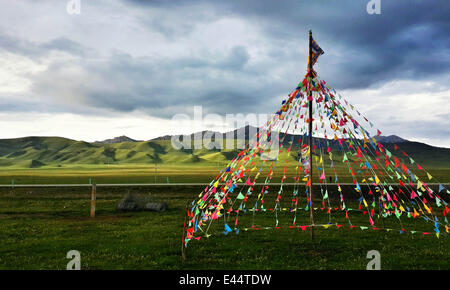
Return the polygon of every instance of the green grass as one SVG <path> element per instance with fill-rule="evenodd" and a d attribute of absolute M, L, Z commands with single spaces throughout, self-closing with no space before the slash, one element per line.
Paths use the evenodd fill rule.
<path fill-rule="evenodd" d="M 164 140 L 140 142 L 129 142 L 113 144 L 103 144 L 82 142 L 58 137 L 27 137 L 18 139 L 0 140 L 0 184 L 12 184 L 13 180 L 15 184 L 88 184 L 90 180 L 99 183 L 164 183 L 168 181 L 172 183 L 207 183 L 236 156 L 239 150 L 209 150 L 205 149 L 191 150 L 175 150 L 171 145 L 171 140 Z M 450 182 L 450 149 L 433 147 L 415 142 L 402 143 L 401 147 L 434 176 L 433 182 Z M 279 155 L 273 182 L 279 181 L 282 175 L 283 166 L 287 165 L 287 176 L 295 176 L 298 160 L 299 148 L 295 147 L 288 153 L 289 144 L 285 144 Z M 336 169 L 341 182 L 352 182 L 346 165 L 341 162 L 343 157 L 342 153 L 333 147 L 333 158 Z M 410 164 L 410 160 L 394 149 L 391 144 L 384 145 L 423 180 L 427 180 L 425 171 L 418 170 L 415 164 Z M 332 173 L 328 156 L 323 157 L 328 176 Z M 357 161 L 352 166 L 354 170 L 360 167 L 356 157 L 348 155 L 350 162 Z M 261 176 L 267 174 L 269 166 L 265 166 Z M 257 157 L 255 166 L 259 167 L 262 161 Z M 384 160 L 380 159 L 378 166 L 384 168 Z M 286 182 L 295 182 L 292 178 Z M 319 182 L 317 174 L 315 182 Z"/>
<path fill-rule="evenodd" d="M 450 251 L 448 235 L 437 239 L 434 235 L 400 234 L 396 231 L 391 232 L 342 228 L 316 228 L 316 239 L 311 241 L 309 230 L 282 228 L 278 230 L 243 231 L 254 223 L 260 226 L 274 226 L 275 220 L 272 212 L 260 213 L 254 216 L 249 212 L 240 217 L 241 234 L 223 236 L 223 220 L 214 223 L 210 230 L 216 235 L 189 243 L 187 251 L 188 259 L 183 265 L 180 260 L 181 236 L 185 205 L 196 197 L 202 188 L 173 186 L 169 187 L 112 188 L 98 187 L 97 218 L 89 218 L 90 188 L 0 188 L 0 269 L 64 269 L 67 263 L 66 254 L 71 249 L 80 250 L 82 269 L 365 269 L 367 262 L 366 253 L 370 250 L 380 250 L 383 269 L 449 269 Z M 101 145 L 58 138 L 44 138 L 36 137 L 17 140 L 0 140 L 0 184 L 45 184 L 88 184 L 90 180 L 100 184 L 139 183 L 209 183 L 236 153 L 234 150 L 221 152 L 204 150 L 175 151 L 170 145 L 170 141 L 158 141 Z M 434 178 L 431 182 L 450 182 L 449 149 L 426 147 L 411 142 L 403 145 L 403 149 L 414 157 Z M 168 202 L 170 210 L 163 213 L 117 213 L 114 206 L 128 191 Z M 294 182 L 296 153 L 289 154 L 284 150 L 280 155 L 272 182 L 280 182 L 284 165 L 287 165 L 286 182 Z M 409 230 L 433 231 L 433 226 L 420 219 L 409 219 L 402 217 L 403 227 Z M 340 183 L 352 180 L 339 152 L 334 152 L 333 156 Z M 378 226 L 401 229 L 396 217 L 375 221 Z M 355 225 L 368 225 L 367 217 L 352 211 L 351 220 Z M 279 215 L 280 225 L 287 226 L 292 223 L 292 214 L 284 212 Z M 299 210 L 296 224 L 309 224 L 309 214 Z M 333 213 L 333 222 L 349 225 L 342 213 Z M 316 211 L 316 223 L 326 223 L 329 218 L 320 211 Z M 413 169 L 420 179 L 429 182 L 425 172 Z M 262 183 L 269 169 L 266 165 L 258 181 Z M 351 198 L 350 187 L 343 187 L 345 198 Z M 284 207 L 289 207 L 290 198 L 286 197 Z M 332 172 L 326 162 L 327 177 Z M 347 205 L 353 207 L 359 206 L 349 201 Z M 408 159 L 401 161 L 411 167 Z M 256 168 L 262 161 L 256 160 Z M 352 164 L 353 170 L 360 164 Z M 355 160 L 349 155 L 350 162 Z"/>
<path fill-rule="evenodd" d="M 89 219 L 90 193 L 88 188 L 41 188 L 37 189 L 17 188 L 13 190 L 4 188 L 0 190 L 0 269 L 65 269 L 67 263 L 66 254 L 70 249 L 81 251 L 81 269 L 364 269 L 369 261 L 366 257 L 368 250 L 378 250 L 381 254 L 381 269 L 450 269 L 450 247 L 448 235 L 437 239 L 434 235 L 424 236 L 420 234 L 402 234 L 391 232 L 342 228 L 316 229 L 316 239 L 311 241 L 309 230 L 289 229 L 250 231 L 241 231 L 240 235 L 230 234 L 226 236 L 220 233 L 223 228 L 223 220 L 218 221 L 211 230 L 217 234 L 199 241 L 192 241 L 187 248 L 187 260 L 183 265 L 180 260 L 181 238 L 185 204 L 195 198 L 201 189 L 192 187 L 150 188 L 98 188 L 97 207 L 97 218 Z M 145 212 L 137 213 L 115 213 L 115 204 L 129 191 L 136 194 L 168 202 L 170 210 L 162 213 Z M 414 220 L 402 217 L 406 230 L 432 230 L 433 226 L 419 219 Z M 275 220 L 272 213 L 257 214 L 255 224 L 271 226 Z M 350 217 L 354 224 L 368 225 L 367 217 L 355 212 Z M 298 212 L 298 224 L 309 224 L 309 217 L 307 212 Z M 240 221 L 243 228 L 252 224 L 252 214 L 247 212 Z M 288 225 L 292 222 L 290 213 L 280 214 L 280 225 Z M 385 222 L 385 227 L 400 228 L 397 220 L 388 218 Z M 316 211 L 316 223 L 327 222 L 327 216 L 320 211 Z M 333 219 L 347 225 L 342 213 L 334 214 Z M 358 206 L 349 202 L 354 207 Z"/>
<path fill-rule="evenodd" d="M 221 162 L 220 164 L 202 165 L 191 164 L 169 165 L 157 165 L 156 172 L 154 164 L 132 164 L 98 165 L 79 165 L 53 168 L 49 167 L 36 169 L 22 168 L 0 168 L 0 184 L 12 184 L 13 178 L 15 184 L 88 184 L 90 180 L 99 183 L 107 184 L 128 183 L 160 183 L 167 183 L 168 179 L 170 183 L 197 182 L 209 182 L 226 164 Z"/>
<path fill-rule="evenodd" d="M 11 184 L 13 179 L 16 185 L 33 184 L 89 184 L 90 180 L 100 184 L 143 183 L 172 183 L 208 183 L 228 164 L 225 162 L 217 162 L 213 163 L 165 164 L 158 164 L 155 172 L 155 164 L 122 164 L 102 165 L 84 164 L 60 167 L 26 168 L 5 168 L 0 167 L 0 184 L 6 185 Z M 450 168 L 436 167 L 425 168 L 434 178 L 433 182 L 450 183 Z M 352 182 L 352 178 L 346 166 L 339 162 L 335 163 L 340 182 Z M 278 163 L 274 174 L 274 178 L 272 182 L 280 182 L 285 164 L 283 161 Z M 295 162 L 287 163 L 287 176 L 290 177 L 284 182 L 296 182 L 291 178 L 296 175 Z M 417 170 L 415 172 L 421 180 L 427 181 L 428 179 L 425 172 Z M 270 166 L 265 166 L 258 181 L 263 182 Z M 326 168 L 327 176 L 333 175 L 332 169 Z M 314 182 L 318 182 L 319 175 L 316 173 Z M 358 179 L 361 183 L 362 178 L 358 175 Z M 391 182 L 398 182 L 395 179 Z M 357 167 L 352 165 L 354 169 Z"/>

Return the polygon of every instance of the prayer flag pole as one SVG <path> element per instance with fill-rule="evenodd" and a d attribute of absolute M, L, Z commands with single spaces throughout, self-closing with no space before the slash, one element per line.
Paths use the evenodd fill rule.
<path fill-rule="evenodd" d="M 311 236 L 312 239 L 314 239 L 314 223 L 313 200 L 313 170 L 312 145 L 313 147 L 312 140 L 312 122 L 313 124 L 312 107 L 313 100 L 312 95 L 311 85 L 310 83 L 308 92 L 309 106 L 309 148 L 310 152 L 309 157 L 310 161 L 309 172 L 310 182 L 309 186 L 310 212 Z M 309 48 L 308 71 L 308 76 L 312 78 L 312 40 L 313 40 L 312 36 L 312 32 L 310 29 L 309 34 Z"/>
<path fill-rule="evenodd" d="M 186 250 L 185 239 L 186 231 L 188 220 L 188 207 L 186 203 L 186 205 L 185 216 L 183 230 L 182 240 L 181 255 L 181 259 L 182 263 L 184 263 L 186 259 Z"/>

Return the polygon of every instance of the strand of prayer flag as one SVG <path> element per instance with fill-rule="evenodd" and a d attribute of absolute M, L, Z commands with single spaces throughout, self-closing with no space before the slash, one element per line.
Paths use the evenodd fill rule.
<path fill-rule="evenodd" d="M 291 225 L 287 228 L 299 228 L 304 230 L 312 225 L 297 226 L 300 211 L 308 211 L 311 204 L 311 195 L 307 187 L 313 183 L 309 169 L 309 164 L 314 163 L 321 197 L 321 206 L 311 210 L 327 211 L 328 223 L 321 225 L 325 228 L 336 225 L 336 229 L 343 226 L 333 220 L 332 212 L 340 211 L 344 213 L 351 229 L 358 227 L 362 230 L 368 229 L 394 231 L 393 228 L 379 227 L 376 223 L 394 216 L 400 227 L 400 233 L 407 232 L 401 218 L 404 213 L 410 218 L 422 217 L 425 222 L 433 224 L 436 237 L 450 233 L 446 215 L 450 212 L 447 202 L 439 194 L 450 194 L 449 190 L 440 183 L 437 192 L 432 190 L 427 183 L 431 180 L 438 181 L 396 144 L 392 153 L 374 138 L 382 134 L 378 128 L 372 136 L 361 124 L 369 125 L 371 131 L 374 125 L 350 103 L 318 77 L 312 78 L 307 74 L 294 91 L 290 93 L 282 103 L 279 109 L 244 147 L 210 183 L 191 204 L 182 242 L 186 245 L 193 239 L 198 240 L 202 237 L 209 237 L 213 221 L 223 216 L 224 235 L 233 231 L 239 234 L 239 222 L 249 210 L 252 214 L 251 227 L 242 226 L 241 230 L 279 229 L 286 227 L 279 224 L 284 212 L 292 214 Z M 352 202 L 345 198 L 340 182 L 345 182 L 346 176 L 352 179 L 353 189 L 359 196 L 359 205 L 357 210 L 346 206 Z M 326 166 L 332 169 L 339 199 L 339 206 L 332 208 Z M 275 220 L 275 227 L 260 225 L 261 221 L 256 222 L 257 214 L 266 213 L 273 213 Z M 368 225 L 354 226 L 349 216 L 360 211 L 370 219 Z M 274 193 L 274 206 L 266 205 L 266 196 L 272 193 L 271 186 L 273 178 L 280 178 L 279 188 Z M 314 121 L 313 144 L 307 145 L 307 124 Z M 292 177 L 294 181 L 291 199 L 285 200 L 283 192 Z M 275 159 L 263 158 L 268 148 L 278 142 Z M 303 183 L 305 187 L 306 203 L 304 209 L 301 205 L 300 187 Z M 310 117 L 308 111 L 309 94 L 314 101 L 313 113 Z M 266 177 L 259 192 L 256 181 L 265 173 Z M 415 170 L 421 171 L 429 179 L 425 181 L 415 174 Z M 429 235 L 432 231 L 410 230 L 408 232 Z M 342 165 L 337 164 L 333 157 L 342 154 Z M 440 220 L 435 208 L 441 209 L 444 220 Z M 309 160 L 309 150 L 314 156 L 314 160 Z M 227 224 L 234 220 L 234 230 Z M 349 172 L 339 179 L 342 170 Z M 247 209 L 246 204 L 251 201 L 253 205 Z M 285 161 L 280 161 L 281 156 L 286 156 Z M 369 192 L 363 192 L 362 184 Z M 325 159 L 325 148 L 329 156 Z M 401 155 L 397 156 L 393 153 L 401 152 Z M 287 201 L 291 206 L 285 207 Z M 414 165 L 415 169 L 407 168 Z"/>

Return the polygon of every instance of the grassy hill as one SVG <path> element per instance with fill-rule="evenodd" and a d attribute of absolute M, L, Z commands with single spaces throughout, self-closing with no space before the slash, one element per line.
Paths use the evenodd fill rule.
<path fill-rule="evenodd" d="M 172 147 L 170 140 L 157 140 L 138 142 L 125 142 L 109 144 L 96 142 L 91 143 L 58 137 L 28 137 L 24 138 L 0 140 L 0 167 L 29 168 L 52 167 L 61 167 L 67 165 L 72 165 L 128 164 L 161 164 L 224 163 L 233 158 L 240 151 L 236 149 L 219 150 L 215 149 L 209 150 L 205 148 L 201 149 L 187 149 L 177 150 Z M 450 149 L 440 148 L 417 142 L 403 142 L 398 144 L 407 154 L 421 163 L 441 167 L 450 167 Z M 296 146 L 288 157 L 286 149 L 289 144 L 287 140 L 279 159 L 289 158 L 295 161 L 300 149 Z M 333 150 L 339 155 L 339 147 L 331 142 Z M 385 143 L 386 148 L 394 152 L 393 144 Z"/>
<path fill-rule="evenodd" d="M 45 166 L 57 166 L 81 164 L 105 164 L 142 163 L 146 164 L 151 163 L 175 163 L 191 162 L 193 153 L 189 152 L 176 150 L 171 147 L 170 140 L 139 142 L 127 142 L 111 144 L 91 143 L 81 141 L 77 141 L 58 137 L 27 137 L 16 139 L 0 140 L 0 166 L 8 166 L 24 168 L 33 168 Z M 208 159 L 208 152 L 200 152 Z"/>
<path fill-rule="evenodd" d="M 57 137 L 27 137 L 23 138 L 0 140 L 0 184 L 10 184 L 14 182 L 18 184 L 75 183 L 87 183 L 90 179 L 95 180 L 99 183 L 126 183 L 181 182 L 209 182 L 240 150 L 238 149 L 214 150 L 202 149 L 187 149 L 177 150 L 173 148 L 170 139 L 163 139 L 147 141 L 125 142 L 108 144 L 99 142 L 90 143 Z M 450 175 L 450 149 L 444 148 L 439 148 L 416 142 L 396 143 L 410 156 L 424 167 L 441 182 L 448 182 Z M 299 146 L 294 146 L 290 153 L 287 152 L 290 138 L 286 138 L 285 143 L 277 159 L 284 163 L 288 159 L 287 167 L 289 175 L 295 176 L 295 170 L 300 150 Z M 329 141 L 332 149 L 336 167 L 342 182 L 351 182 L 347 166 L 340 162 L 343 156 L 336 141 Z M 409 159 L 405 159 L 400 151 L 395 151 L 392 143 L 384 143 L 385 147 L 396 153 L 396 157 L 403 157 L 404 164 L 409 164 Z M 281 179 L 281 169 L 275 172 L 274 182 Z M 269 166 L 265 166 L 262 175 L 267 174 Z M 329 159 L 325 158 L 325 167 L 329 168 Z M 260 165 L 262 161 L 256 158 L 256 166 Z M 349 156 L 350 161 L 356 157 Z M 418 172 L 419 176 L 425 172 Z M 298 144 L 296 139 L 293 144 Z"/>

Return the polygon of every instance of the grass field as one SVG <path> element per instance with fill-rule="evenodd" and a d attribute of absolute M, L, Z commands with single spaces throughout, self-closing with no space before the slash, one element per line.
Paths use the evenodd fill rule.
<path fill-rule="evenodd" d="M 158 164 L 156 170 L 154 164 L 146 164 L 82 165 L 59 167 L 29 168 L 0 168 L 0 185 L 11 185 L 13 181 L 15 185 L 34 184 L 89 184 L 90 181 L 101 184 L 146 183 L 208 183 L 226 166 L 226 162 L 209 163 L 208 165 L 203 163 L 199 164 L 194 163 L 188 164 Z M 425 169 L 434 177 L 433 182 L 450 183 L 450 168 L 436 166 L 430 167 Z M 335 163 L 340 182 L 351 182 L 352 180 L 350 173 L 344 164 Z M 283 169 L 285 164 L 280 162 L 274 174 L 273 182 L 280 182 Z M 295 168 L 296 164 L 293 162 L 287 164 L 287 175 L 295 176 L 296 169 Z M 424 171 L 417 170 L 415 173 L 423 180 L 428 180 Z M 260 178 L 262 183 L 267 175 L 269 166 L 265 166 Z M 334 175 L 330 168 L 326 168 L 327 176 Z M 284 182 L 295 182 L 293 179 L 289 179 Z M 314 176 L 317 183 L 319 175 Z"/>
<path fill-rule="evenodd" d="M 389 232 L 370 230 L 350 229 L 342 212 L 332 213 L 332 222 L 345 225 L 340 228 L 316 228 L 316 238 L 312 242 L 309 229 L 288 228 L 292 223 L 292 214 L 285 212 L 278 213 L 281 229 L 253 230 L 245 231 L 253 222 L 260 227 L 272 227 L 276 224 L 273 212 L 260 213 L 254 216 L 248 212 L 240 217 L 240 234 L 222 235 L 224 225 L 222 219 L 211 226 L 211 237 L 189 243 L 186 263 L 181 263 L 181 237 L 186 203 L 194 199 L 203 188 L 191 186 L 114 187 L 98 187 L 96 219 L 89 218 L 90 202 L 90 187 L 18 187 L 13 185 L 53 184 L 87 184 L 94 182 L 102 184 L 165 183 L 209 183 L 229 162 L 236 152 L 194 151 L 174 151 L 166 141 L 128 143 L 101 145 L 58 138 L 36 138 L 0 141 L 0 185 L 12 185 L 0 188 L 0 269 L 65 269 L 67 262 L 66 255 L 69 250 L 78 250 L 81 254 L 81 269 L 365 269 L 368 261 L 366 255 L 369 250 L 377 250 L 381 253 L 382 269 L 450 269 L 450 248 L 448 235 L 437 239 L 433 232 L 433 226 L 422 219 L 409 219 L 403 216 L 401 225 L 395 217 L 374 221 L 378 227 L 395 229 Z M 415 158 L 426 170 L 413 170 L 420 179 L 428 182 L 427 171 L 434 177 L 431 182 L 450 183 L 450 166 L 448 150 L 407 143 L 408 149 L 420 157 Z M 170 209 L 163 213 L 146 212 L 134 213 L 117 213 L 114 206 L 128 192 L 168 203 Z M 286 165 L 286 183 L 296 182 L 291 178 L 296 175 L 297 153 L 288 154 L 285 150 L 280 153 L 271 183 L 279 183 Z M 341 162 L 343 155 L 338 150 L 332 154 L 340 184 L 353 181 L 347 166 Z M 368 226 L 367 217 L 358 212 L 351 212 L 350 219 L 354 225 Z M 351 187 L 343 187 L 347 206 L 357 208 Z M 297 225 L 309 225 L 309 212 L 299 211 L 297 215 Z M 328 223 L 328 216 L 318 209 L 315 214 L 317 224 Z M 432 232 L 424 237 L 421 233 L 399 234 L 402 227 L 409 231 L 414 230 Z M 263 182 L 270 168 L 266 164 L 257 182 Z M 349 161 L 354 170 L 360 165 L 354 157 L 349 155 Z M 328 181 L 331 171 L 328 161 L 324 161 Z M 337 197 L 336 192 L 330 191 L 330 197 Z M 258 169 L 262 161 L 258 159 L 255 165 Z M 315 173 L 314 182 L 318 182 L 319 175 Z M 289 207 L 289 196 L 283 206 Z M 386 177 L 387 182 L 397 182 Z M 333 200 L 335 208 L 340 204 Z"/>
<path fill-rule="evenodd" d="M 401 234 L 397 231 L 392 232 L 343 228 L 316 229 L 316 239 L 312 242 L 309 230 L 283 228 L 278 230 L 243 231 L 238 235 L 232 233 L 226 236 L 220 233 L 223 229 L 223 223 L 218 222 L 213 230 L 217 235 L 190 243 L 187 250 L 187 261 L 182 265 L 180 258 L 181 238 L 185 204 L 193 199 L 201 189 L 192 187 L 137 188 L 98 187 L 97 218 L 89 218 L 90 202 L 90 188 L 4 188 L 0 189 L 0 269 L 65 269 L 67 263 L 66 254 L 69 250 L 78 250 L 81 254 L 81 269 L 365 269 L 368 262 L 366 255 L 369 250 L 377 250 L 381 253 L 381 269 L 450 269 L 450 245 L 448 235 L 437 239 L 435 235 Z M 155 200 L 162 200 L 168 202 L 169 210 L 162 213 L 147 212 L 133 213 L 117 213 L 114 206 L 128 191 L 141 196 L 149 196 Z M 433 226 L 422 221 L 402 218 L 405 229 L 432 231 Z M 274 226 L 274 218 L 272 213 L 260 213 L 254 223 L 267 226 Z M 354 212 L 350 217 L 354 225 L 368 225 L 367 217 Z M 378 225 L 395 228 L 401 228 L 395 218 L 386 220 L 384 225 L 379 221 L 375 221 Z M 309 224 L 309 217 L 307 212 L 298 212 L 297 224 Z M 327 222 L 327 216 L 320 211 L 316 211 L 316 223 Z M 342 213 L 332 215 L 334 221 L 348 225 Z M 290 216 L 280 214 L 280 225 L 290 225 Z M 247 213 L 240 223 L 243 227 L 250 224 L 252 215 Z"/>
<path fill-rule="evenodd" d="M 237 149 L 209 150 L 205 148 L 176 150 L 171 144 L 171 140 L 160 140 L 140 142 L 129 142 L 110 144 L 89 143 L 56 137 L 27 137 L 25 138 L 0 140 L 0 184 L 80 184 L 87 184 L 91 181 L 104 184 L 133 183 L 208 183 L 241 151 Z M 432 182 L 450 183 L 450 149 L 433 147 L 425 144 L 414 142 L 405 142 L 400 145 L 409 155 L 436 179 Z M 290 145 L 288 142 L 281 150 L 276 167 L 274 178 L 279 181 L 282 175 L 283 166 L 287 165 L 287 176 L 295 176 L 300 152 L 298 147 L 294 146 L 291 152 L 286 152 Z M 334 163 L 340 178 L 339 182 L 351 182 L 350 174 L 346 165 L 342 163 L 343 155 L 340 146 L 331 146 Z M 386 147 L 421 178 L 427 180 L 425 171 L 417 169 L 416 164 L 410 164 L 410 160 L 392 146 L 394 144 L 385 144 Z M 323 156 L 324 166 L 328 176 L 332 173 L 330 160 L 327 153 Z M 359 168 L 358 158 L 354 155 L 348 154 L 349 160 L 353 169 Z M 371 162 L 380 168 L 384 168 L 384 158 L 375 161 L 373 157 Z M 262 161 L 256 157 L 256 167 L 260 166 Z M 265 166 L 262 176 L 268 172 L 269 166 Z M 292 178 L 286 182 L 293 182 Z"/>

